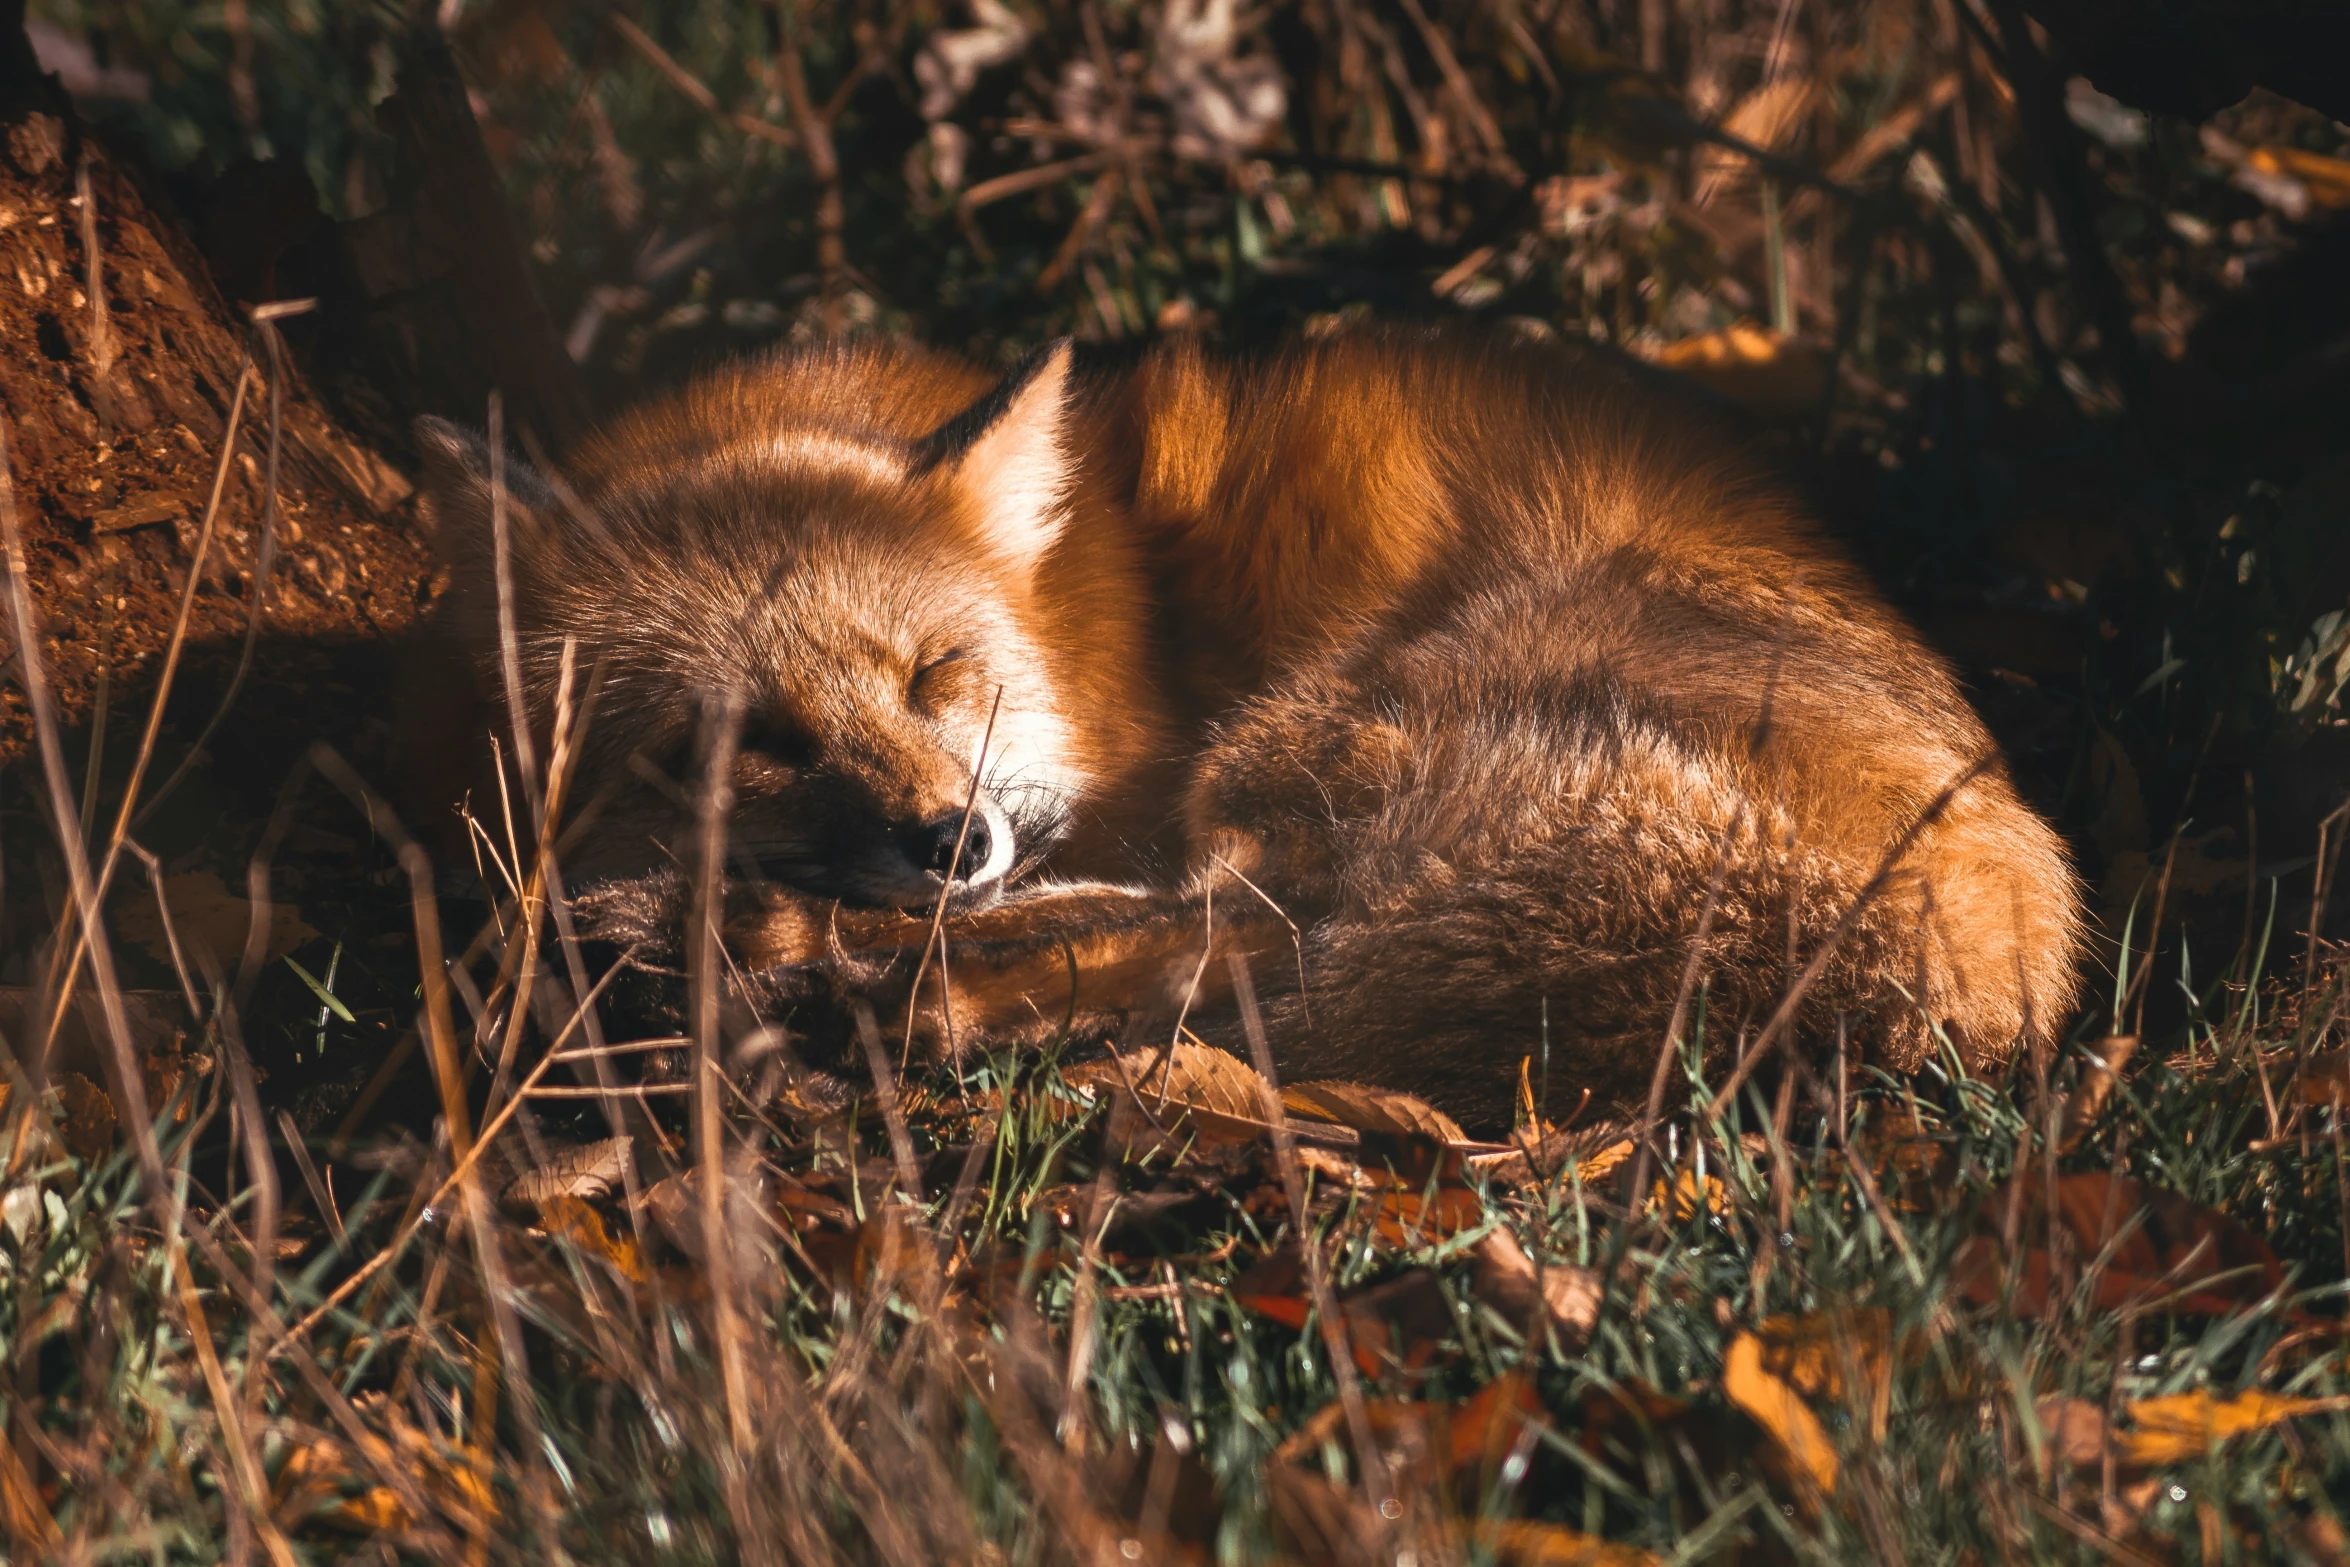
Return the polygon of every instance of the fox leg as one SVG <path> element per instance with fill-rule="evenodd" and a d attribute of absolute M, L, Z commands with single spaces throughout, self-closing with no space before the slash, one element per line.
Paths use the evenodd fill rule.
<path fill-rule="evenodd" d="M 730 915 L 725 942 L 753 1004 L 768 1012 L 802 1001 L 819 1031 L 862 1002 L 893 1032 L 910 1013 L 914 1036 L 931 1059 L 965 1050 L 1041 1043 L 1065 1032 L 1099 1032 L 1146 1013 L 1181 1014 L 1193 1005 L 1212 1005 L 1229 990 L 1225 954 L 1291 945 L 1291 927 L 1261 906 L 1237 905 L 1205 889 L 1166 889 L 1085 883 L 1040 887 L 973 911 L 949 911 L 933 944 L 929 916 L 812 905 L 790 893 L 766 893 Z"/>

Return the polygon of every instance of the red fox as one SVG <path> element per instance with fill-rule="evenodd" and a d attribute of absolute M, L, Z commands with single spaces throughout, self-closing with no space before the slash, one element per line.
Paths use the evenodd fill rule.
<path fill-rule="evenodd" d="M 1508 1122 L 1521 1062 L 1548 1032 L 1551 1078 L 1619 1104 L 1643 1092 L 1692 972 L 1702 977 L 1708 1047 L 1725 1053 L 1814 968 L 1796 1019 L 1810 1040 L 1843 1026 L 1894 1068 L 1915 1068 L 1945 1037 L 1969 1064 L 1993 1065 L 2066 1023 L 2082 923 L 2059 837 L 2022 802 L 1949 674 L 1778 487 L 1674 399 L 1561 347 L 1455 331 L 1356 329 L 1229 360 L 1182 339 L 1097 367 L 1054 345 L 999 382 L 951 358 L 878 344 L 800 350 L 731 367 L 619 420 L 565 465 L 562 487 L 508 463 L 512 608 L 526 705 L 544 734 L 565 639 L 602 674 L 574 797 L 603 801 L 571 868 L 590 927 L 676 952 L 691 828 L 706 712 L 723 696 L 734 729 L 728 951 L 752 1002 L 819 1037 L 858 999 L 914 1023 L 934 1054 L 1130 1028 L 1241 1038 L 1226 955 L 1250 961 L 1275 1062 L 1286 1073 L 1376 1081 L 1486 1124 Z M 450 425 L 419 430 L 452 587 L 442 617 L 496 712 L 502 694 L 488 448 Z M 946 961 L 919 961 L 943 897 Z"/>

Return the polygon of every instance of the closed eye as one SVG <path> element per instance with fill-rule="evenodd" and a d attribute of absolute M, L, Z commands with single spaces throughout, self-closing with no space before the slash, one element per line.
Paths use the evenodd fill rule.
<path fill-rule="evenodd" d="M 926 661 L 916 669 L 909 683 L 908 695 L 916 701 L 922 700 L 941 672 L 966 658 L 967 654 L 961 648 L 952 648 Z"/>
<path fill-rule="evenodd" d="M 812 766 L 816 760 L 814 744 L 804 732 L 788 724 L 771 720 L 758 720 L 746 724 L 739 741 L 739 751 L 747 757 L 757 757 L 787 768 L 802 770 Z"/>

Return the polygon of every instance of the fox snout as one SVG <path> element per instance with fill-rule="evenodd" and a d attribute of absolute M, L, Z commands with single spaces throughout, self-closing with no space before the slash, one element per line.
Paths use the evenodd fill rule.
<path fill-rule="evenodd" d="M 748 801 L 737 826 L 737 847 L 764 876 L 807 892 L 862 906 L 911 908 L 932 906 L 950 885 L 965 895 L 992 888 L 1007 876 L 1017 856 L 1016 827 L 987 790 L 966 787 L 950 807 L 942 796 L 923 804 L 902 801 L 894 810 L 844 789 L 797 790 L 767 802 Z"/>
<path fill-rule="evenodd" d="M 974 892 L 1001 880 L 1013 861 L 1013 831 L 999 806 L 982 794 L 971 801 L 968 814 L 961 808 L 921 820 L 892 823 L 886 828 L 882 843 L 842 868 L 841 897 L 880 906 L 929 906 L 951 885 Z"/>

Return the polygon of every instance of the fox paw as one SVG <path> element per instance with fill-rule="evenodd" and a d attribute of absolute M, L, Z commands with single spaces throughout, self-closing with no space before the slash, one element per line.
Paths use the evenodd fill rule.
<path fill-rule="evenodd" d="M 684 878 L 675 872 L 660 872 L 645 877 L 599 883 L 577 892 L 570 902 L 575 932 L 583 942 L 630 951 L 639 962 L 673 966 L 682 956 L 685 919 L 691 900 Z"/>
<path fill-rule="evenodd" d="M 905 915 L 847 909 L 772 886 L 730 885 L 726 890 L 721 930 L 722 1005 L 733 1028 L 790 1018 L 795 1029 L 844 1032 L 852 998 L 888 994 L 893 970 L 912 967 L 914 952 L 896 946 Z M 691 1012 L 690 956 L 696 911 L 693 887 L 683 875 L 668 871 L 595 885 L 576 894 L 570 904 L 576 933 L 600 957 L 599 968 L 616 961 L 623 966 L 606 993 L 613 1022 L 654 1032 L 684 1029 Z M 839 1030 L 823 1026 L 838 1014 Z"/>

